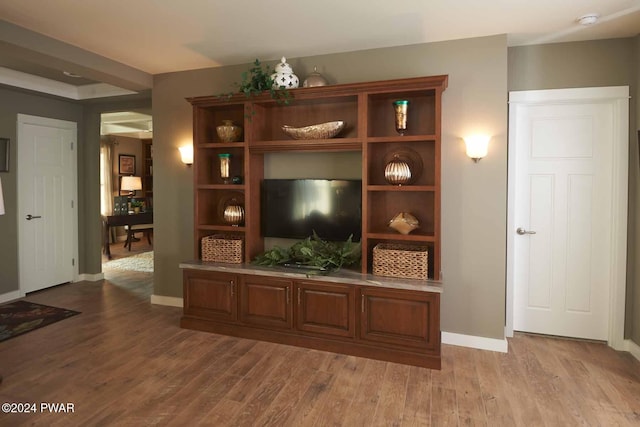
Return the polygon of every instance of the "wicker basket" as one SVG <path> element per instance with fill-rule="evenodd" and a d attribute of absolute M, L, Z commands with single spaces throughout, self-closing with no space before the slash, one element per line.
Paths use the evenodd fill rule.
<path fill-rule="evenodd" d="M 373 249 L 373 274 L 383 276 L 414 279 L 427 280 L 428 276 L 428 247 L 424 246 L 401 244 L 393 244 L 379 243 Z"/>
<path fill-rule="evenodd" d="M 202 238 L 201 243 L 202 261 L 212 261 L 226 263 L 242 263 L 243 255 L 243 240 L 241 236 L 231 235 L 213 235 Z"/>

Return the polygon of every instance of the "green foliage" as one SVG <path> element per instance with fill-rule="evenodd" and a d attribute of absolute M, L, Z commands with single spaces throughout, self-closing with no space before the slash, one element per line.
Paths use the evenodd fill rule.
<path fill-rule="evenodd" d="M 271 77 L 273 71 L 267 64 L 264 68 L 260 61 L 257 58 L 250 69 L 241 74 L 242 81 L 234 84 L 238 92 L 245 94 L 246 98 L 259 95 L 267 90 L 271 97 L 279 103 L 288 105 L 292 98 L 290 93 L 283 85 L 278 89 L 273 88 L 274 81 Z M 221 95 L 230 97 L 233 93 Z"/>
<path fill-rule="evenodd" d="M 139 207 L 139 208 L 143 207 L 143 203 L 142 201 L 138 201 L 134 200 L 135 201 L 131 201 L 131 207 Z"/>
<path fill-rule="evenodd" d="M 353 243 L 351 235 L 345 242 L 330 242 L 323 240 L 315 233 L 311 236 L 302 241 L 296 243 L 288 249 L 284 249 L 277 246 L 256 257 L 252 263 L 265 266 L 274 266 L 286 263 L 298 263 L 302 265 L 322 268 L 329 270 L 337 270 L 343 267 L 359 265 L 361 258 L 361 246 L 360 242 Z"/>

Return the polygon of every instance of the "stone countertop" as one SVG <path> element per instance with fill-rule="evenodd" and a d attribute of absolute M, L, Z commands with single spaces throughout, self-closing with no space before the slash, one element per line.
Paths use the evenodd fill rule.
<path fill-rule="evenodd" d="M 196 260 L 192 261 L 186 261 L 179 264 L 180 269 L 187 269 L 256 275 L 273 277 L 309 280 L 376 287 L 442 293 L 443 289 L 442 282 L 427 280 L 421 280 L 387 277 L 361 273 L 345 269 L 327 273 L 316 273 L 316 271 L 282 267 L 268 267 L 249 264 L 232 264 Z"/>

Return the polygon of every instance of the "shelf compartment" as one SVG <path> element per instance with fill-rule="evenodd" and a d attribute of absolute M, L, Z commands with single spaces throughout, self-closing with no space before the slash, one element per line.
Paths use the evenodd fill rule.
<path fill-rule="evenodd" d="M 358 151 L 362 149 L 362 144 L 360 140 L 356 138 L 335 138 L 331 139 L 311 140 L 288 140 L 266 141 L 258 141 L 250 143 L 250 149 L 252 153 L 271 152 L 279 152 L 284 151 L 288 152 L 297 151 L 317 152 L 338 151 Z"/>
<path fill-rule="evenodd" d="M 195 166 L 196 180 L 198 186 L 203 185 L 223 185 L 225 184 L 220 176 L 220 162 L 218 154 L 225 153 L 231 154 L 230 167 L 230 179 L 235 176 L 240 176 L 244 180 L 244 151 L 243 147 L 220 147 L 216 144 L 214 148 L 203 148 L 199 146 L 196 147 L 196 162 Z"/>
<path fill-rule="evenodd" d="M 368 160 L 367 167 L 368 185 L 385 185 L 389 187 L 397 187 L 387 183 L 384 176 L 384 171 L 387 163 L 393 159 L 394 153 L 398 153 L 401 159 L 408 158 L 413 165 L 412 172 L 414 176 L 412 184 L 400 186 L 402 187 L 421 186 L 432 186 L 437 187 L 440 181 L 436 179 L 440 173 L 436 156 L 436 143 L 432 141 L 419 141 L 415 142 L 410 142 L 379 144 L 368 144 Z"/>
<path fill-rule="evenodd" d="M 194 116 L 194 141 L 204 142 L 205 141 L 222 143 L 217 134 L 216 127 L 223 124 L 223 120 L 231 120 L 235 124 L 244 127 L 244 119 L 245 103 L 223 103 L 218 105 L 203 107 L 195 109 Z M 245 137 L 243 132 L 243 141 Z"/>
<path fill-rule="evenodd" d="M 292 145 L 305 141 L 301 140 L 288 139 L 282 130 L 283 125 L 300 127 L 340 120 L 345 121 L 345 128 L 333 139 L 350 138 L 357 138 L 358 122 L 358 96 L 341 96 L 318 99 L 296 99 L 289 105 L 283 105 L 273 102 L 257 103 L 253 104 L 254 113 L 252 117 L 252 132 L 251 141 L 278 141 L 285 140 L 290 141 Z"/>
<path fill-rule="evenodd" d="M 220 229 L 220 227 L 232 229 L 238 229 L 238 227 L 233 227 L 226 223 L 223 218 L 224 208 L 232 199 L 236 199 L 238 203 L 244 206 L 245 198 L 244 191 L 235 190 L 231 187 L 227 190 L 208 190 L 198 189 L 196 192 L 197 201 L 196 206 L 196 228 L 209 227 L 213 227 L 210 229 Z"/>
<path fill-rule="evenodd" d="M 368 194 L 367 208 L 368 216 L 368 230 L 364 230 L 369 233 L 394 234 L 388 226 L 389 221 L 399 213 L 404 212 L 411 213 L 419 222 L 419 227 L 408 236 L 431 236 L 435 235 L 434 214 L 435 193 L 430 192 L 419 194 L 407 192 L 372 192 Z"/>
<path fill-rule="evenodd" d="M 398 100 L 405 99 L 409 101 L 407 113 L 407 129 L 405 133 L 406 136 L 417 135 L 425 135 L 436 134 L 436 89 L 425 89 L 421 90 L 370 94 L 368 97 L 368 129 L 367 136 L 372 137 L 381 137 L 398 136 L 395 127 L 395 112 L 393 106 L 393 101 Z"/>

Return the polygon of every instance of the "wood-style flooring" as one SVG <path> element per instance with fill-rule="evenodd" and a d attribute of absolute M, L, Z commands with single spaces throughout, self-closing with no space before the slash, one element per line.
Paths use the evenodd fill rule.
<path fill-rule="evenodd" d="M 153 250 L 153 236 L 152 239 L 152 244 L 150 245 L 147 239 L 141 232 L 135 234 L 135 236 L 139 238 L 137 241 L 133 241 L 131 246 L 131 250 L 124 247 L 124 242 L 118 242 L 110 244 L 110 249 L 112 260 L 118 259 L 135 255 L 143 252 L 147 252 Z M 107 257 L 103 252 L 102 257 L 102 262 L 104 263 L 108 261 Z"/>
<path fill-rule="evenodd" d="M 306 349 L 179 329 L 180 308 L 150 305 L 152 273 L 113 272 L 102 282 L 65 285 L 28 295 L 27 300 L 81 311 L 82 314 L 0 343 L 0 373 L 5 377 L 0 387 L 0 402 L 37 404 L 37 414 L 0 414 L 0 426 L 38 425 L 45 426 L 135 426 L 158 425 L 185 426 L 468 426 L 640 426 L 640 362 L 627 353 L 615 351 L 603 344 L 519 334 L 509 341 L 509 354 L 443 345 L 443 369 L 438 371 Z M 40 413 L 40 403 L 73 403 L 74 413 Z"/>

